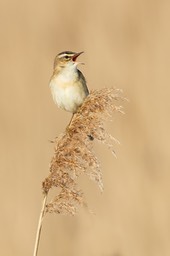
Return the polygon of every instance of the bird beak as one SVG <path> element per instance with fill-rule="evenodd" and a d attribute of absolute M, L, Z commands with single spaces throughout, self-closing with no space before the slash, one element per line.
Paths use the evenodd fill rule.
<path fill-rule="evenodd" d="M 77 57 L 83 53 L 83 50 L 82 52 L 76 53 L 72 58 L 73 61 L 75 62 L 77 58 Z"/>

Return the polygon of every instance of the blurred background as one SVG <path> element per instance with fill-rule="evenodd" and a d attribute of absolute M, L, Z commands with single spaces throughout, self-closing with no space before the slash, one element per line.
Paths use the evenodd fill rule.
<path fill-rule="evenodd" d="M 0 29 L 1 33 L 0 48 L 0 124 L 0 160 L 1 200 L 0 237 L 1 243 L 0 254 L 4 256 L 21 255 L 27 256 L 32 255 L 38 219 L 42 200 L 41 183 L 48 174 L 50 160 L 53 154 L 53 145 L 48 142 L 62 132 L 71 118 L 71 114 L 58 109 L 53 103 L 48 84 L 52 73 L 53 61 L 56 54 L 65 50 L 86 52 L 79 58 L 86 64 L 80 68 L 87 79 L 89 89 L 97 89 L 114 86 L 123 89 L 125 97 L 129 98 L 129 102 L 124 104 L 126 115 L 114 115 L 113 122 L 107 125 L 110 133 L 121 142 L 120 146 L 115 145 L 117 159 L 102 145 L 96 146 L 96 152 L 100 160 L 103 172 L 104 191 L 102 195 L 97 186 L 86 177 L 80 177 L 80 185 L 83 190 L 90 209 L 95 213 L 91 214 L 85 209 L 81 209 L 79 214 L 74 217 L 61 216 L 53 214 L 47 216 L 44 221 L 39 251 L 39 256 L 140 256 L 170 256 L 170 145 L 169 140 L 170 122 L 169 118 L 170 104 L 169 96 L 170 92 L 170 29 L 170 20 L 169 16 L 170 4 L 169 0 L 139 0 L 107 0 L 103 1 L 79 0 L 62 1 L 48 0 L 26 0 L 0 1 Z"/>

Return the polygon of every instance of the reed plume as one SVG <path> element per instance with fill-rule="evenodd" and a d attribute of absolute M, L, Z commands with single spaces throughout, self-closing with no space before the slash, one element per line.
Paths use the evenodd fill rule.
<path fill-rule="evenodd" d="M 49 174 L 42 183 L 42 186 L 44 197 L 37 230 L 33 256 L 37 256 L 42 225 L 42 221 L 46 213 L 55 213 L 69 215 L 76 215 L 79 206 L 86 205 L 83 196 L 83 191 L 77 186 L 77 180 L 80 175 L 84 173 L 92 180 L 96 182 L 101 191 L 103 191 L 102 175 L 99 163 L 94 151 L 94 141 L 102 142 L 107 145 L 115 156 L 114 147 L 114 143 L 118 141 L 105 131 L 104 121 L 112 118 L 112 116 L 115 112 L 119 112 L 123 113 L 121 106 L 117 106 L 116 102 L 124 99 L 121 95 L 121 90 L 112 88 L 104 88 L 104 89 L 92 91 L 85 100 L 83 104 L 73 116 L 70 123 L 63 134 L 62 134 L 54 140 L 54 154 L 51 161 Z M 57 188 L 57 195 L 47 204 L 46 204 L 48 193 L 53 187 Z"/>
<path fill-rule="evenodd" d="M 103 188 L 102 175 L 99 163 L 94 151 L 94 139 L 107 145 L 112 151 L 114 154 L 113 146 L 115 139 L 105 131 L 104 121 L 112 116 L 113 113 L 118 111 L 122 113 L 122 109 L 120 106 L 116 106 L 116 101 L 122 99 L 120 90 L 112 88 L 104 88 L 104 89 L 92 91 L 88 97 L 87 97 L 77 113 L 75 113 L 69 125 L 64 133 L 54 140 L 55 150 L 50 166 L 50 173 L 43 183 L 43 191 L 46 195 L 53 186 L 59 188 L 59 192 L 51 202 L 46 205 L 46 212 L 64 214 L 69 214 L 74 215 L 77 211 L 79 205 L 83 205 L 84 202 L 83 197 L 83 192 L 77 187 L 77 178 L 83 173 L 96 182 L 102 192 Z"/>

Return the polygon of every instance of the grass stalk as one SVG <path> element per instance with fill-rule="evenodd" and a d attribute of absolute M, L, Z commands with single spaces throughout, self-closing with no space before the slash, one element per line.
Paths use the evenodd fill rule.
<path fill-rule="evenodd" d="M 47 194 L 48 196 L 47 192 L 44 196 L 42 204 L 42 206 L 40 214 L 38 223 L 36 236 L 34 249 L 33 256 L 37 256 L 38 255 L 38 251 L 40 238 L 41 233 L 42 225 L 43 218 L 45 214 L 45 209 L 47 198 Z"/>

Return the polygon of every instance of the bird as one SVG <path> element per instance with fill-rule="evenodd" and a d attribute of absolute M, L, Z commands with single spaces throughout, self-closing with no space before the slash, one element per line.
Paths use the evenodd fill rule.
<path fill-rule="evenodd" d="M 52 95 L 54 103 L 60 108 L 66 111 L 70 112 L 74 115 L 78 110 L 79 108 L 83 103 L 85 99 L 89 94 L 89 91 L 87 85 L 86 80 L 84 76 L 80 70 L 76 67 L 80 64 L 85 64 L 77 61 L 78 56 L 79 56 L 84 52 L 80 52 L 64 51 L 62 52 L 61 52 L 55 57 L 52 77 L 51 77 L 49 85 Z"/>

